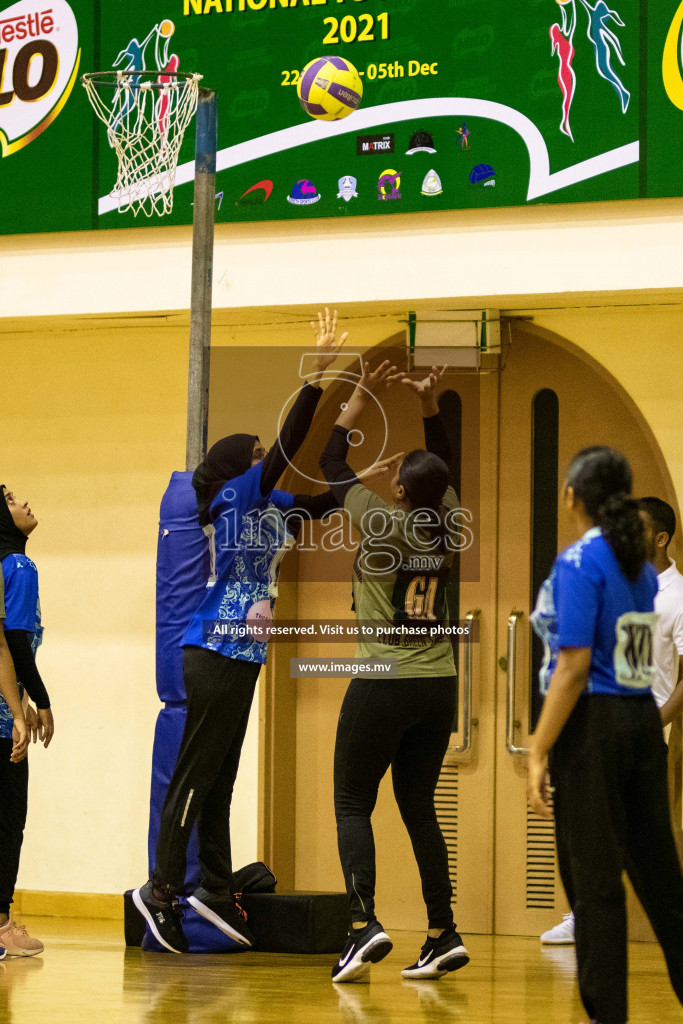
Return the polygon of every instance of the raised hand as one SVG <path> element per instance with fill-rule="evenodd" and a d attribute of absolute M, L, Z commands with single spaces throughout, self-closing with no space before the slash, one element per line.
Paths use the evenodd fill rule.
<path fill-rule="evenodd" d="M 391 364 L 387 358 L 372 371 L 368 362 L 363 364 L 363 372 L 355 391 L 367 399 L 370 394 L 374 394 L 378 391 L 388 389 L 396 382 L 404 379 L 405 375 L 404 371 L 398 371 L 396 366 Z"/>
<path fill-rule="evenodd" d="M 377 392 L 389 388 L 404 376 L 403 371 L 397 371 L 397 367 L 387 359 L 380 363 L 373 372 L 367 362 L 363 366 L 363 372 L 348 402 L 342 406 L 342 411 L 336 421 L 337 425 L 349 428 L 354 427 L 358 419 L 366 409 L 373 395 Z"/>
<path fill-rule="evenodd" d="M 338 314 L 335 309 L 331 318 L 329 309 L 325 307 L 324 318 L 322 312 L 318 311 L 318 322 L 311 321 L 311 327 L 316 338 L 316 347 L 315 372 L 320 373 L 333 363 L 338 353 L 344 344 L 348 336 L 348 332 L 344 332 L 337 342 L 337 328 Z"/>
<path fill-rule="evenodd" d="M 428 397 L 434 394 L 438 385 L 441 381 L 447 368 L 445 365 L 440 370 L 436 366 L 432 366 L 431 371 L 427 377 L 420 381 L 412 380 L 404 376 L 402 382 L 411 388 L 411 390 L 420 397 Z"/>
<path fill-rule="evenodd" d="M 444 366 L 440 369 L 433 365 L 431 371 L 427 377 L 419 381 L 410 380 L 404 377 L 402 383 L 408 385 L 413 392 L 419 398 L 423 419 L 436 415 L 439 411 L 436 395 L 436 391 L 448 367 Z"/>

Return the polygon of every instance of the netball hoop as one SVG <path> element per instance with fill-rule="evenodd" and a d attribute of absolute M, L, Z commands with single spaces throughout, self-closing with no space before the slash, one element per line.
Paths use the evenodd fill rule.
<path fill-rule="evenodd" d="M 147 217 L 171 213 L 178 157 L 185 130 L 196 111 L 191 286 L 186 468 L 191 471 L 200 463 L 206 451 L 208 426 L 208 402 L 211 331 L 217 132 L 217 100 L 215 91 L 199 87 L 201 75 L 168 71 L 111 71 L 83 74 L 82 81 L 96 114 L 105 124 L 110 145 L 116 151 L 118 159 L 118 178 L 111 195 L 118 200 L 119 212 L 142 210 Z"/>
<path fill-rule="evenodd" d="M 168 71 L 113 70 L 83 74 L 81 80 L 94 111 L 106 127 L 110 147 L 115 150 L 118 161 L 118 174 L 116 183 L 110 195 L 118 201 L 119 212 L 133 211 L 135 217 L 140 210 L 148 217 L 170 213 L 173 205 L 173 191 L 179 152 L 185 131 L 196 111 L 201 75 Z"/>

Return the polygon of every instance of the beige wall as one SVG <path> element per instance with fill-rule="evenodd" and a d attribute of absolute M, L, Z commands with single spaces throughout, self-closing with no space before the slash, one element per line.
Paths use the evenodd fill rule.
<path fill-rule="evenodd" d="M 588 353 L 616 378 L 633 400 L 646 420 L 660 446 L 677 493 L 679 506 L 683 508 L 683 448 L 681 444 L 683 356 L 683 296 L 676 304 L 676 296 L 670 295 L 670 304 L 642 308 L 628 303 L 624 306 L 611 309 L 539 311 L 535 312 L 535 322 L 567 338 Z M 614 424 L 614 442 L 618 444 L 618 424 Z M 637 297 L 632 293 L 629 298 L 634 301 Z"/>
<path fill-rule="evenodd" d="M 41 524 L 28 546 L 39 567 L 46 634 L 39 662 L 54 701 L 57 735 L 50 751 L 33 750 L 29 821 L 19 883 L 26 889 L 119 892 L 144 878 L 151 739 L 158 704 L 154 688 L 154 568 L 159 501 L 171 472 L 184 464 L 190 250 L 188 229 L 143 228 L 138 231 L 30 236 L 4 239 L 0 262 L 3 319 L 0 323 L 0 369 L 3 399 L 0 479 L 28 498 Z M 308 337 L 307 317 L 324 301 L 354 318 L 356 340 L 366 346 L 395 333 L 409 308 L 491 306 L 534 315 L 536 322 L 568 338 L 600 361 L 626 388 L 660 443 L 681 503 L 683 496 L 683 459 L 679 443 L 683 264 L 683 202 L 656 202 L 420 216 L 309 222 L 303 231 L 295 225 L 219 226 L 215 266 L 216 345 L 290 343 Z M 241 766 L 234 818 L 236 862 L 256 856 L 257 724 L 254 718 Z M 274 424 L 239 424 L 226 395 L 215 429 L 263 430 L 270 441 Z M 290 395 L 295 384 L 285 376 L 268 380 L 268 400 Z M 242 398 L 248 386 L 257 396 L 261 383 L 239 380 L 234 383 Z M 171 315 L 134 316 L 163 310 Z"/>
<path fill-rule="evenodd" d="M 390 302 L 394 300 L 495 297 L 507 308 L 513 296 L 637 291 L 680 288 L 683 259 L 683 203 L 680 199 L 467 211 L 307 221 L 304 227 L 291 222 L 234 225 L 223 223 L 216 227 L 214 304 L 216 308 L 268 307 L 318 303 Z M 190 228 L 141 228 L 132 230 L 17 236 L 3 240 L 0 265 L 4 317 L 184 309 L 190 303 Z"/>
<path fill-rule="evenodd" d="M 38 565 L 45 637 L 37 659 L 54 707 L 56 734 L 50 749 L 32 748 L 29 816 L 18 884 L 20 889 L 118 893 L 146 878 L 146 841 L 152 740 L 159 703 L 154 686 L 155 564 L 159 503 L 173 469 L 184 469 L 186 396 L 187 330 L 175 328 L 95 329 L 72 324 L 68 330 L 52 325 L 0 333 L 0 358 L 2 389 L 0 479 L 29 501 L 39 523 L 26 548 Z M 255 798 L 249 775 L 237 785 L 234 811 L 236 864 L 254 859 L 256 848 Z M 256 762 L 257 719 L 254 715 L 245 746 L 245 763 Z"/>
<path fill-rule="evenodd" d="M 122 891 L 144 871 L 145 805 L 149 795 L 150 738 L 158 705 L 154 688 L 154 566 L 159 500 L 169 473 L 183 459 L 184 341 L 179 333 L 150 332 L 143 341 L 125 330 L 96 331 L 74 327 L 70 330 L 46 329 L 5 332 L 0 339 L 2 386 L 2 481 L 29 500 L 39 523 L 26 548 L 38 564 L 45 637 L 38 661 L 54 706 L 56 734 L 51 748 L 31 750 L 30 813 L 19 882 L 21 888 L 107 892 Z"/>

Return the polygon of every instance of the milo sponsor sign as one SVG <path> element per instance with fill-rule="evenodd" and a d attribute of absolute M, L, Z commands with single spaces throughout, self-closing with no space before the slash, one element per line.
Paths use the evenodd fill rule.
<path fill-rule="evenodd" d="M 22 0 L 0 11 L 0 147 L 4 158 L 29 144 L 55 120 L 65 105 L 75 82 L 80 58 L 77 23 L 73 12 L 66 0 Z"/>

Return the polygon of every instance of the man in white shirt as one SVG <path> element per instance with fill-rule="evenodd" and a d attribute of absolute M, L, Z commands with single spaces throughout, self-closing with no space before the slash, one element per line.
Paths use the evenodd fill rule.
<path fill-rule="evenodd" d="M 655 600 L 655 609 L 658 619 L 654 637 L 653 658 L 656 671 L 652 691 L 668 735 L 670 723 L 683 711 L 683 642 L 683 575 L 678 571 L 675 561 L 668 555 L 668 548 L 676 530 L 676 519 L 674 511 L 669 504 L 656 497 L 646 497 L 639 500 L 640 513 L 644 524 L 648 557 L 658 573 L 659 590 Z"/>
<path fill-rule="evenodd" d="M 683 602 L 683 576 L 678 570 L 675 562 L 668 554 L 668 548 L 676 529 L 676 515 L 669 504 L 656 497 L 644 497 L 637 502 L 644 527 L 647 556 L 657 572 L 659 589 L 655 599 L 655 610 L 658 616 L 653 643 L 653 659 L 656 671 L 652 691 L 661 715 L 665 737 L 668 743 L 671 723 L 683 710 Z M 574 916 L 571 912 L 564 915 L 561 922 L 541 935 L 541 942 L 546 945 L 572 945 L 575 940 Z"/>

